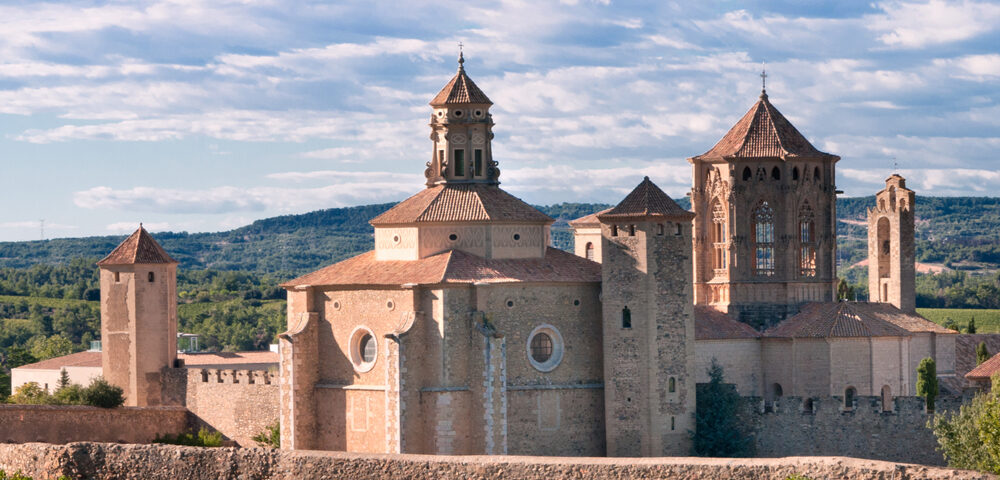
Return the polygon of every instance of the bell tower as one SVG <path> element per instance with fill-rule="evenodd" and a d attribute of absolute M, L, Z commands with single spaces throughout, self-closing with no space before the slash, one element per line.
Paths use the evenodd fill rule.
<path fill-rule="evenodd" d="M 425 172 L 428 187 L 445 183 L 452 184 L 471 183 L 498 184 L 499 170 L 493 158 L 491 146 L 493 121 L 489 110 L 493 103 L 468 76 L 464 69 L 464 55 L 460 53 L 458 71 L 448 84 L 438 93 L 430 103 L 433 108 L 430 123 L 432 129 L 431 138 L 433 145 L 432 157 Z"/>
<path fill-rule="evenodd" d="M 106 380 L 124 389 L 126 406 L 155 406 L 161 404 L 162 368 L 174 366 L 177 355 L 176 335 L 177 331 L 176 270 L 178 262 L 170 257 L 142 226 L 137 230 L 106 257 L 97 263 L 100 270 L 101 304 L 102 374 Z"/>
<path fill-rule="evenodd" d="M 886 187 L 876 194 L 876 206 L 868 210 L 869 278 L 869 295 L 872 302 L 889 303 L 904 311 L 911 312 L 915 311 L 915 220 L 914 213 L 915 192 L 906 188 L 905 179 L 896 173 L 886 179 Z"/>
<path fill-rule="evenodd" d="M 693 213 L 683 210 L 647 177 L 616 207 L 597 216 L 601 224 L 602 241 L 602 298 L 606 441 L 608 456 L 670 456 L 687 455 L 690 451 L 690 431 L 695 430 L 694 325 L 692 290 L 691 236 Z"/>

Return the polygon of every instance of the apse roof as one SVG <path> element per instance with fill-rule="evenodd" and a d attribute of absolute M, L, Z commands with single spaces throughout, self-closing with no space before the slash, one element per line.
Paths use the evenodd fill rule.
<path fill-rule="evenodd" d="M 177 263 L 155 240 L 141 225 L 136 231 L 127 238 L 106 257 L 96 264 L 100 266 L 111 265 L 144 264 Z"/>
<path fill-rule="evenodd" d="M 655 216 L 671 217 L 689 219 L 694 217 L 693 213 L 683 209 L 646 176 L 643 181 L 616 206 L 609 210 L 598 215 L 598 219 L 622 217 L 632 217 Z"/>

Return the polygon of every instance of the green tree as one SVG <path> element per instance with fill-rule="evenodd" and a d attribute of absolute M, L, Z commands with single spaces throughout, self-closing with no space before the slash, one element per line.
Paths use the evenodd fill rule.
<path fill-rule="evenodd" d="M 36 382 L 28 382 L 18 387 L 8 400 L 10 403 L 38 405 L 54 403 L 51 395 Z"/>
<path fill-rule="evenodd" d="M 971 317 L 966 329 L 966 333 L 971 334 L 975 334 L 976 332 L 975 318 Z"/>
<path fill-rule="evenodd" d="M 10 369 L 37 362 L 39 360 L 31 354 L 28 350 L 17 346 L 8 347 L 2 358 L 3 367 Z"/>
<path fill-rule="evenodd" d="M 976 350 L 976 354 L 977 366 L 981 364 L 990 358 L 990 356 L 986 346 L 985 342 L 980 342 L 977 346 Z"/>
<path fill-rule="evenodd" d="M 263 431 L 252 438 L 253 440 L 263 447 L 280 448 L 280 421 L 276 421 L 271 424 Z"/>
<path fill-rule="evenodd" d="M 934 402 L 939 392 L 938 381 L 936 373 L 936 364 L 933 358 L 927 357 L 920 361 L 917 370 L 917 378 L 916 389 L 917 395 L 924 398 L 928 411 L 934 411 Z"/>
<path fill-rule="evenodd" d="M 950 317 L 946 317 L 946 319 L 942 327 L 953 330 L 958 331 L 959 329 L 958 325 L 956 321 Z"/>
<path fill-rule="evenodd" d="M 937 415 L 929 425 L 933 430 L 945 459 L 952 468 L 971 469 L 993 473 L 1000 473 L 1000 398 L 996 392 L 1000 390 L 994 389 L 991 393 L 984 392 L 977 394 L 972 400 L 961 407 L 959 411 Z M 998 384 L 995 377 L 994 384 Z"/>
<path fill-rule="evenodd" d="M 79 349 L 70 340 L 60 335 L 56 335 L 47 338 L 37 337 L 32 341 L 31 352 L 33 356 L 39 359 L 48 359 L 68 355 L 77 351 Z"/>
<path fill-rule="evenodd" d="M 124 404 L 124 393 L 123 389 L 108 382 L 102 377 L 97 377 L 91 381 L 91 384 L 83 391 L 82 398 L 83 402 L 88 405 L 104 408 L 114 408 Z"/>
<path fill-rule="evenodd" d="M 70 385 L 70 379 L 67 371 L 64 367 L 60 372 L 60 377 L 57 384 L 57 391 L 65 388 Z"/>
<path fill-rule="evenodd" d="M 693 435 L 694 451 L 696 455 L 711 457 L 732 457 L 745 456 L 750 453 L 750 439 L 744 432 L 738 417 L 740 396 L 732 386 L 723 383 L 724 377 L 723 368 L 713 359 L 708 372 L 711 381 L 697 392 L 696 429 Z"/>

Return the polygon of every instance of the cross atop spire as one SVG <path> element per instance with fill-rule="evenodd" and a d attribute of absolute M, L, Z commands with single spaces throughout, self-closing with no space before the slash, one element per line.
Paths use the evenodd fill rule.
<path fill-rule="evenodd" d="M 458 45 L 460 49 L 460 53 L 458 61 L 460 70 L 464 68 L 464 55 L 463 48 L 464 46 L 462 42 L 459 42 Z"/>
<path fill-rule="evenodd" d="M 762 80 L 762 95 L 766 95 L 766 80 L 767 76 L 766 71 L 766 63 L 762 61 L 762 70 L 760 74 L 760 76 Z"/>

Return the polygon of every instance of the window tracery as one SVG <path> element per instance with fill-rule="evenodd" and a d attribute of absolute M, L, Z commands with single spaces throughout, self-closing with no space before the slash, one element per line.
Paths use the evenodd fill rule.
<path fill-rule="evenodd" d="M 808 202 L 805 202 L 799 212 L 799 242 L 800 250 L 799 254 L 800 262 L 800 275 L 804 277 L 812 277 L 816 275 L 816 240 L 814 214 Z"/>
<path fill-rule="evenodd" d="M 773 276 L 775 271 L 774 252 L 774 214 L 773 210 L 767 201 L 761 201 L 753 213 L 754 229 L 755 257 L 755 274 L 758 276 Z"/>
<path fill-rule="evenodd" d="M 715 276 L 725 276 L 728 266 L 728 252 L 727 211 L 722 201 L 717 199 L 712 202 L 711 212 L 712 216 L 711 237 L 713 253 L 713 269 Z"/>

